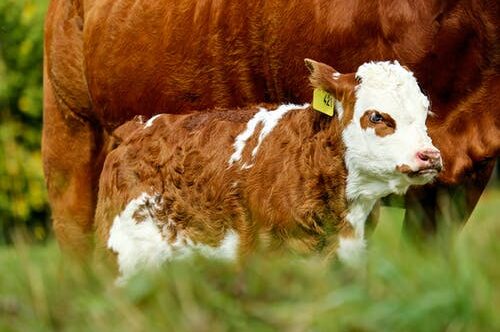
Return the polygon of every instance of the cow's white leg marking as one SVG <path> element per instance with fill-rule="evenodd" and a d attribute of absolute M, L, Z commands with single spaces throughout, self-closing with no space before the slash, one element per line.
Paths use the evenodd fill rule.
<path fill-rule="evenodd" d="M 244 131 L 237 136 L 233 145 L 234 149 L 234 152 L 231 156 L 228 162 L 229 166 L 233 165 L 235 162 L 240 161 L 247 141 L 253 135 L 258 124 L 262 123 L 263 126 L 259 135 L 257 144 L 252 153 L 252 157 L 255 157 L 260 146 L 266 137 L 274 128 L 285 114 L 291 110 L 298 109 L 303 109 L 309 106 L 309 104 L 300 105 L 290 104 L 285 104 L 279 106 L 276 110 L 270 111 L 264 108 L 259 108 L 259 110 L 248 123 Z M 253 166 L 244 164 L 241 168 L 247 169 Z"/>

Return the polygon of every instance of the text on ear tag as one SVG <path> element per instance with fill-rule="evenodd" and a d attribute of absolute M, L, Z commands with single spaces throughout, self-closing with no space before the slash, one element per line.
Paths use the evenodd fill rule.
<path fill-rule="evenodd" d="M 315 88 L 313 94 L 313 108 L 318 111 L 333 117 L 334 113 L 334 110 L 335 100 L 331 94 L 321 89 L 317 88 Z"/>

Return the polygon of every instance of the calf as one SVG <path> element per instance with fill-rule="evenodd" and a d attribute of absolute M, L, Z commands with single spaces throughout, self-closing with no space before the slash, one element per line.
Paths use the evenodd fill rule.
<path fill-rule="evenodd" d="M 116 253 L 120 272 L 126 277 L 142 266 L 154 266 L 175 257 L 181 257 L 193 251 L 208 255 L 233 259 L 259 248 L 273 249 L 286 248 L 299 253 L 320 252 L 328 256 L 334 254 L 346 262 L 356 262 L 364 249 L 364 223 L 376 200 L 391 193 L 404 193 L 411 184 L 423 184 L 431 181 L 441 168 L 441 156 L 428 137 L 425 125 L 429 104 L 428 99 L 422 94 L 412 73 L 396 63 L 383 62 L 363 64 L 356 73 L 341 74 L 325 64 L 306 59 L 312 85 L 335 99 L 335 114 L 331 116 L 315 111 L 308 105 L 281 105 L 273 110 L 260 106 L 236 110 L 223 110 L 183 115 L 159 114 L 146 122 L 135 120 L 118 129 L 128 134 L 121 144 L 107 156 L 101 177 L 96 216 L 96 224 L 100 245 Z"/>

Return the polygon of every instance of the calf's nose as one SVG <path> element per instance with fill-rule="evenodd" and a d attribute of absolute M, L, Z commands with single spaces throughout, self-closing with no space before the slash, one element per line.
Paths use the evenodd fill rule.
<path fill-rule="evenodd" d="M 419 162 L 421 166 L 421 168 L 433 168 L 439 171 L 442 169 L 442 161 L 440 151 L 436 149 L 426 149 L 417 152 L 416 157 Z"/>

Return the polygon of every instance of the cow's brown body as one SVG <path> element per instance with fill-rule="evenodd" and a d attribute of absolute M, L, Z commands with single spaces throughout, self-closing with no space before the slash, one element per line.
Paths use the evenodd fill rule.
<path fill-rule="evenodd" d="M 457 219 L 466 219 L 483 189 L 500 149 L 500 94 L 499 66 L 500 4 L 496 1 L 478 0 L 448 1 L 325 1 L 242 1 L 52 0 L 47 16 L 45 36 L 45 103 L 43 145 L 44 164 L 56 233 L 61 244 L 79 250 L 85 248 L 85 236 L 91 229 L 97 189 L 97 181 L 106 151 L 108 132 L 137 114 L 179 113 L 216 106 L 233 107 L 252 102 L 310 101 L 302 58 L 310 57 L 332 65 L 341 71 L 350 72 L 367 60 L 398 59 L 413 70 L 432 102 L 436 116 L 428 121 L 429 132 L 443 156 L 445 169 L 440 178 L 443 193 L 464 187 L 466 203 Z M 426 190 L 427 227 L 435 228 L 437 188 Z M 407 220 L 411 223 L 422 218 L 412 206 Z"/>

